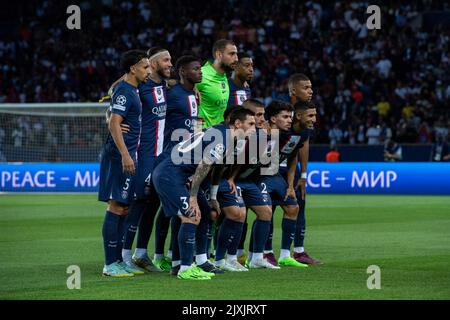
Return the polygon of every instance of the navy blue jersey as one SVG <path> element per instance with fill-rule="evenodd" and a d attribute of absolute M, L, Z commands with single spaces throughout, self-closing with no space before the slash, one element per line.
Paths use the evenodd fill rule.
<path fill-rule="evenodd" d="M 245 179 L 254 173 L 260 168 L 269 165 L 262 158 L 269 156 L 269 158 L 273 148 L 270 137 L 263 129 L 257 128 L 255 134 L 246 146 L 245 151 L 246 153 L 245 158 L 247 162 L 241 170 L 238 179 Z"/>
<path fill-rule="evenodd" d="M 301 136 L 300 143 L 301 145 L 296 149 L 298 149 L 302 148 L 304 144 L 307 140 L 313 136 L 314 132 L 314 130 L 305 128 L 306 129 L 302 129 L 299 134 Z M 282 161 L 280 163 L 280 167 L 283 168 L 283 167 L 287 167 L 287 163 L 286 158 Z M 299 175 L 300 173 L 300 162 L 299 162 L 296 169 L 296 175 Z M 283 173 L 284 175 L 284 170 Z"/>
<path fill-rule="evenodd" d="M 136 152 L 139 142 L 141 130 L 141 117 L 142 107 L 139 95 L 139 91 L 137 88 L 123 80 L 115 86 L 110 104 L 110 109 L 111 113 L 119 115 L 123 117 L 122 123 L 129 126 L 129 132 L 123 134 L 123 138 L 128 151 L 131 156 Z M 118 150 L 110 133 L 109 134 L 105 143 L 118 152 Z"/>
<path fill-rule="evenodd" d="M 167 105 L 166 90 L 166 84 L 164 80 L 159 84 L 149 79 L 139 86 L 139 95 L 142 102 L 142 129 L 140 145 L 140 149 L 145 153 L 149 152 L 153 156 L 158 156 L 163 150 L 165 121 Z"/>
<path fill-rule="evenodd" d="M 304 144 L 309 137 L 308 131 L 303 130 L 299 133 L 294 132 L 292 129 L 287 131 L 280 131 L 279 150 L 279 163 L 283 162 L 292 154 L 296 152 L 301 148 L 302 148 Z"/>
<path fill-rule="evenodd" d="M 300 133 L 295 133 L 292 129 L 287 131 L 279 131 L 279 144 L 269 135 L 267 135 L 267 142 L 264 148 L 262 148 L 261 142 L 258 137 L 258 148 L 257 158 L 250 156 L 250 163 L 241 171 L 240 178 L 244 179 L 257 172 L 257 169 L 264 167 L 269 167 L 270 163 L 262 161 L 262 157 L 268 157 L 278 155 L 278 159 L 272 159 L 272 161 L 277 161 L 279 166 L 283 166 L 283 162 L 285 162 L 289 156 L 299 150 L 309 138 L 311 131 L 312 130 L 306 129 L 301 130 Z M 258 136 L 264 131 L 260 129 L 256 131 Z M 273 148 L 277 148 L 279 150 L 274 150 Z"/>
<path fill-rule="evenodd" d="M 196 126 L 198 117 L 198 106 L 194 92 L 186 89 L 180 84 L 178 84 L 167 90 L 167 108 L 165 129 L 164 138 L 164 150 L 171 148 L 181 140 L 171 141 L 171 137 L 173 132 L 178 129 L 185 129 L 185 134 L 182 136 L 184 140 L 189 138 L 194 131 L 194 127 Z M 179 135 L 177 138 L 181 138 Z"/>
<path fill-rule="evenodd" d="M 251 92 L 250 88 L 246 87 L 240 87 L 235 84 L 232 79 L 231 77 L 228 81 L 230 91 L 229 96 L 227 108 L 228 108 L 233 105 L 242 105 L 243 102 L 251 97 Z"/>
<path fill-rule="evenodd" d="M 235 153 L 244 151 L 245 144 L 240 141 L 234 141 L 231 136 L 231 131 L 229 126 L 225 124 L 219 124 L 196 133 L 187 140 L 179 143 L 175 145 L 171 153 L 171 160 L 173 164 L 178 165 L 184 171 L 194 173 L 198 164 L 202 159 L 207 161 L 211 164 L 225 164 L 234 161 Z M 177 161 L 174 161 L 174 156 L 178 156 Z M 182 159 L 183 163 L 180 163 Z"/>

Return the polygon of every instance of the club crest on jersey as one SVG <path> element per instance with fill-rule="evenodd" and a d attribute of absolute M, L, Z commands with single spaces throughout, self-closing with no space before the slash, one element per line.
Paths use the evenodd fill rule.
<path fill-rule="evenodd" d="M 163 92 L 162 86 L 157 86 L 159 87 L 154 87 L 153 92 L 154 99 L 157 104 L 165 102 L 164 91 Z"/>
<path fill-rule="evenodd" d="M 190 110 L 190 115 L 193 116 L 197 116 L 198 114 L 198 108 L 196 100 L 194 95 L 189 95 L 188 98 L 188 102 Z"/>
<path fill-rule="evenodd" d="M 221 86 L 224 91 L 226 89 L 226 85 L 224 81 L 221 81 Z"/>
<path fill-rule="evenodd" d="M 126 199 L 128 196 L 128 192 L 124 190 L 123 192 L 122 190 L 122 195 L 121 193 L 122 199 Z"/>
<path fill-rule="evenodd" d="M 247 99 L 246 92 L 243 90 L 239 90 L 235 92 L 236 96 L 236 102 L 238 105 L 242 105 L 243 102 Z"/>

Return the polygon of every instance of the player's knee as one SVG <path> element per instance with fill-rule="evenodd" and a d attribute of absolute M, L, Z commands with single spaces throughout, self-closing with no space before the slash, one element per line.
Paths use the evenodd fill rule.
<path fill-rule="evenodd" d="M 232 206 L 234 207 L 228 207 L 223 209 L 224 212 L 227 218 L 234 221 L 239 221 L 243 218 L 241 217 L 242 213 L 242 209 L 241 211 L 239 207 Z"/>
<path fill-rule="evenodd" d="M 201 219 L 202 218 L 198 218 L 198 219 L 194 217 L 188 217 L 181 215 L 177 216 L 181 219 L 182 223 L 191 223 L 197 225 L 200 223 Z"/>
<path fill-rule="evenodd" d="M 211 210 L 210 213 L 210 220 L 215 221 L 217 221 L 219 217 L 219 215 L 217 211 L 215 210 Z"/>
<path fill-rule="evenodd" d="M 287 206 L 283 206 L 283 208 L 284 214 L 286 218 L 295 219 L 297 218 L 299 210 L 299 206 L 297 205 L 291 205 Z"/>
<path fill-rule="evenodd" d="M 108 206 L 107 210 L 117 215 L 124 216 L 128 214 L 128 206 L 126 206 L 117 202 L 113 201 L 110 201 L 108 205 Z"/>
<path fill-rule="evenodd" d="M 198 226 L 201 220 L 201 218 L 197 219 L 193 217 L 191 218 L 187 218 L 190 220 L 188 220 L 189 222 L 187 223 L 191 223 Z"/>
<path fill-rule="evenodd" d="M 258 219 L 264 221 L 270 221 L 272 217 L 272 210 L 270 206 L 259 206 L 252 208 L 255 213 L 256 213 Z"/>

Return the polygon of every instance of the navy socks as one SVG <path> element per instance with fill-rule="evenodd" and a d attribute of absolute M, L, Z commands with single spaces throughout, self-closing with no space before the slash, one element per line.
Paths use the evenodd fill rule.
<path fill-rule="evenodd" d="M 109 265 L 117 261 L 121 254 L 117 255 L 117 249 L 119 238 L 119 233 L 118 235 L 119 230 L 120 216 L 110 212 L 106 210 L 106 213 L 102 229 L 103 240 L 104 244 L 105 260 L 105 264 Z"/>
<path fill-rule="evenodd" d="M 178 235 L 178 241 L 181 260 L 181 265 L 188 266 L 192 265 L 193 261 L 194 250 L 195 242 L 195 238 L 197 225 L 190 223 L 182 223 Z"/>

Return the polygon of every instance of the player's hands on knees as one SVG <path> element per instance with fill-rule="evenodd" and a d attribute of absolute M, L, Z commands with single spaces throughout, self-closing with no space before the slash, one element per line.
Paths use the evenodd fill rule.
<path fill-rule="evenodd" d="M 220 205 L 216 199 L 211 199 L 209 202 L 209 204 L 212 210 L 216 211 L 218 216 L 219 216 L 221 212 L 220 207 Z"/>
<path fill-rule="evenodd" d="M 289 196 L 293 198 L 294 199 L 296 199 L 295 189 L 292 187 L 288 187 L 286 190 L 286 194 L 284 200 L 287 200 Z"/>
<path fill-rule="evenodd" d="M 130 126 L 126 124 L 121 123 L 120 125 L 121 131 L 124 134 L 128 133 L 130 130 Z"/>
<path fill-rule="evenodd" d="M 200 208 L 199 208 L 197 200 L 197 197 L 191 196 L 189 199 L 189 206 L 187 210 L 188 215 L 190 218 L 194 218 L 194 220 L 200 220 L 201 214 Z"/>
<path fill-rule="evenodd" d="M 233 178 L 229 178 L 228 180 L 227 178 L 227 182 L 231 191 L 230 193 L 236 195 L 237 197 L 237 191 L 235 183 Z"/>
<path fill-rule="evenodd" d="M 128 174 L 133 175 L 135 174 L 135 165 L 133 160 L 129 154 L 127 154 L 122 156 L 122 163 L 123 171 Z"/>
<path fill-rule="evenodd" d="M 300 189 L 301 193 L 301 197 L 303 201 L 305 199 L 306 189 L 306 179 L 304 178 L 300 178 L 298 182 L 296 187 L 296 191 L 299 187 Z"/>

